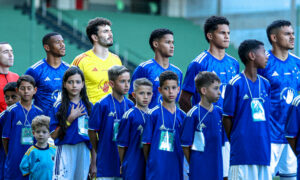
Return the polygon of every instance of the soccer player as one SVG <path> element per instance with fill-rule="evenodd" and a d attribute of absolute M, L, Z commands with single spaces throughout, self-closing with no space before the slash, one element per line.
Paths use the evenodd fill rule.
<path fill-rule="evenodd" d="M 181 137 L 181 142 L 185 156 L 189 163 L 190 180 L 200 179 L 202 178 L 214 180 L 223 180 L 222 146 L 222 108 L 212 104 L 219 100 L 220 96 L 220 79 L 215 73 L 204 71 L 203 72 L 199 72 L 195 79 L 195 85 L 201 97 L 201 100 L 199 104 L 194 106 L 188 113 L 186 118 L 184 121 Z"/>
<path fill-rule="evenodd" d="M 294 39 L 295 41 L 294 31 L 290 22 L 285 20 L 276 20 L 267 27 L 267 31 L 268 39 L 272 46 L 272 49 L 266 52 L 268 59 L 267 67 L 258 71 L 258 73 L 268 79 L 271 85 L 271 117 L 270 121 L 271 135 L 271 164 L 270 166 L 273 177 L 278 174 L 283 179 L 296 179 L 297 165 L 296 158 L 285 137 L 284 130 L 287 120 L 288 111 L 293 100 L 300 88 L 300 59 L 288 51 L 294 48 Z"/>
<path fill-rule="evenodd" d="M 6 42 L 0 42 L 0 113 L 6 109 L 7 105 L 5 102 L 4 96 L 3 89 L 8 82 L 14 82 L 18 80 L 19 76 L 18 74 L 14 73 L 9 71 L 9 68 L 13 66 L 14 62 L 14 59 L 13 50 L 10 44 Z"/>
<path fill-rule="evenodd" d="M 20 97 L 18 93 L 16 92 L 17 84 L 16 82 L 10 82 L 6 84 L 3 90 L 5 98 L 4 98 L 6 103 L 8 107 L 16 103 L 20 100 Z M 4 179 L 4 167 L 6 156 L 3 146 L 2 141 L 0 141 L 0 180 Z M 6 120 L 6 115 L 7 111 L 5 110 L 0 113 L 0 137 L 2 137 L 3 128 Z"/>
<path fill-rule="evenodd" d="M 35 117 L 32 121 L 32 132 L 34 137 L 36 141 L 36 144 L 30 147 L 24 155 L 20 165 L 20 169 L 24 177 L 29 175 L 29 179 L 32 180 L 42 179 L 43 180 L 52 180 L 52 177 L 56 147 L 52 145 L 48 144 L 48 139 L 50 136 L 49 130 L 49 126 L 50 118 L 44 115 L 40 115 Z"/>
<path fill-rule="evenodd" d="M 187 116 L 181 109 L 177 108 L 175 102 L 176 98 L 180 91 L 178 76 L 173 71 L 164 71 L 159 77 L 160 86 L 159 87 L 159 91 L 162 97 L 162 102 L 149 111 L 150 117 L 146 123 L 142 139 L 143 146 L 146 163 L 146 179 L 151 180 L 183 180 L 183 162 L 184 158 L 180 140 L 180 134 L 182 129 L 183 119 Z"/>
<path fill-rule="evenodd" d="M 134 88 L 133 96 L 136 101 L 136 106 L 130 109 L 124 114 L 120 124 L 119 133 L 118 131 L 117 141 L 120 159 L 121 165 L 121 173 L 124 180 L 138 179 L 141 180 L 145 179 L 145 161 L 142 146 L 141 140 L 143 132 L 146 122 L 149 118 L 148 111 L 148 106 L 151 100 L 152 96 L 153 85 L 148 79 L 144 78 L 140 78 L 135 80 L 133 84 Z"/>
<path fill-rule="evenodd" d="M 158 90 L 159 84 L 159 77 L 161 73 L 168 70 L 176 73 L 179 79 L 178 84 L 180 88 L 182 81 L 182 73 L 180 69 L 169 62 L 169 58 L 173 56 L 174 52 L 174 39 L 173 32 L 168 29 L 155 29 L 151 34 L 149 40 L 150 47 L 154 51 L 155 55 L 154 59 L 151 59 L 142 63 L 137 67 L 133 73 L 132 78 L 131 84 L 129 92 L 129 98 L 134 101 L 134 98 L 132 97 L 133 87 L 133 83 L 136 79 L 141 78 L 146 78 L 152 82 L 153 86 L 153 95 L 150 105 L 149 103 L 149 108 L 153 108 L 160 103 L 161 98 L 160 94 Z M 179 96 L 177 99 L 178 100 Z"/>
<path fill-rule="evenodd" d="M 85 78 L 86 82 L 87 92 L 90 102 L 94 104 L 106 95 L 111 93 L 113 91 L 109 85 L 109 79 L 107 71 L 111 67 L 115 65 L 122 65 L 120 58 L 116 55 L 110 52 L 108 48 L 113 45 L 113 34 L 111 28 L 111 22 L 107 19 L 98 17 L 90 20 L 86 29 L 86 33 L 89 39 L 93 46 L 93 48 L 77 56 L 71 64 L 77 66 L 83 71 Z"/>
<path fill-rule="evenodd" d="M 23 75 L 18 79 L 17 84 L 17 90 L 21 97 L 20 101 L 15 104 L 10 106 L 7 110 L 6 121 L 3 129 L 2 140 L 5 152 L 7 156 L 5 163 L 4 175 L 4 179 L 12 179 L 17 180 L 24 179 L 28 179 L 28 177 L 23 177 L 21 172 L 19 168 L 20 163 L 25 153 L 33 144 L 33 137 L 32 133 L 31 124 L 33 118 L 38 115 L 42 115 L 43 111 L 32 103 L 32 99 L 37 90 L 34 79 L 28 75 Z"/>
<path fill-rule="evenodd" d="M 60 59 L 65 55 L 65 45 L 63 37 L 59 33 L 54 32 L 44 35 L 42 42 L 44 49 L 46 53 L 47 57 L 39 61 L 33 65 L 24 73 L 31 76 L 35 79 L 37 87 L 37 92 L 34 98 L 34 104 L 42 109 L 47 116 L 51 114 L 48 112 L 52 112 L 53 103 L 58 99 L 60 99 L 61 93 L 62 83 L 62 79 L 64 72 L 68 69 L 69 65 L 65 62 Z"/>
<path fill-rule="evenodd" d="M 265 68 L 267 64 L 267 58 L 265 54 L 264 44 L 262 42 L 255 40 L 245 40 L 240 45 L 238 51 L 239 56 L 245 66 L 245 70 L 233 78 L 226 87 L 223 110 L 223 123 L 231 146 L 230 153 L 230 167 L 228 179 L 232 180 L 245 179 L 267 180 L 271 180 L 271 175 L 269 171 L 271 148 L 269 123 L 270 113 L 270 86 L 269 81 L 257 74 L 257 68 Z"/>
<path fill-rule="evenodd" d="M 126 98 L 125 96 L 128 92 L 130 83 L 130 72 L 126 67 L 122 66 L 112 66 L 108 71 L 109 83 L 112 89 L 112 93 L 104 97 L 99 101 L 95 105 L 92 110 L 88 124 L 89 130 L 89 135 L 93 148 L 97 154 L 97 179 L 104 180 L 121 180 L 120 171 L 120 160 L 117 147 L 116 140 L 118 132 L 120 121 L 124 113 L 128 110 L 134 106 L 133 102 Z M 97 140 L 97 134 L 99 138 Z"/>

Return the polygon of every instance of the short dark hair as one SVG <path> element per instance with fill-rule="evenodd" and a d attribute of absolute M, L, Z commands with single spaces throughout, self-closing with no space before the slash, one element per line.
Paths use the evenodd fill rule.
<path fill-rule="evenodd" d="M 266 31 L 268 39 L 270 43 L 271 45 L 272 43 L 271 38 L 271 34 L 275 34 L 278 29 L 284 26 L 291 26 L 291 22 L 286 20 L 277 20 L 273 21 L 267 28 Z"/>
<path fill-rule="evenodd" d="M 108 73 L 109 80 L 114 81 L 122 74 L 126 72 L 130 73 L 130 71 L 124 66 L 114 65 L 116 66 L 111 66 L 113 67 L 109 68 Z"/>
<path fill-rule="evenodd" d="M 249 52 L 254 51 L 255 51 L 261 47 L 259 46 L 264 46 L 264 43 L 260 41 L 253 39 L 248 39 L 250 40 L 246 40 L 241 43 L 238 49 L 238 53 L 240 58 L 244 65 L 246 65 L 248 61 L 249 57 L 248 56 Z"/>
<path fill-rule="evenodd" d="M 146 78 L 140 78 L 136 79 L 133 83 L 133 88 L 135 92 L 140 86 L 148 86 L 152 88 L 153 88 L 153 85 L 151 81 Z"/>
<path fill-rule="evenodd" d="M 207 37 L 207 33 L 217 30 L 218 26 L 218 25 L 222 25 L 225 24 L 229 26 L 230 23 L 229 22 L 226 17 L 220 16 L 212 16 L 207 19 L 206 20 L 204 25 L 204 29 L 205 37 L 208 43 L 209 41 L 209 39 Z"/>
<path fill-rule="evenodd" d="M 162 87 L 165 81 L 168 80 L 175 80 L 177 83 L 178 85 L 178 78 L 177 74 L 172 71 L 165 71 L 161 73 L 159 77 L 160 88 L 161 87 Z"/>
<path fill-rule="evenodd" d="M 149 39 L 149 43 L 152 50 L 154 51 L 153 42 L 153 41 L 161 39 L 164 35 L 169 34 L 173 35 L 173 32 L 171 30 L 163 28 L 159 28 L 161 29 L 156 29 L 153 31 L 152 32 Z"/>
<path fill-rule="evenodd" d="M 194 80 L 195 81 L 195 85 L 198 92 L 201 94 L 200 88 L 201 89 L 203 87 L 207 87 L 214 83 L 216 81 L 220 83 L 221 82 L 220 79 L 215 73 L 206 71 L 200 71 L 196 76 Z"/>
<path fill-rule="evenodd" d="M 34 86 L 32 87 L 36 87 L 36 83 L 33 77 L 29 75 L 22 75 L 22 77 L 21 75 L 17 81 L 17 88 L 19 88 L 21 84 L 22 81 L 28 82 Z"/>
<path fill-rule="evenodd" d="M 50 117 L 43 115 L 40 115 L 36 116 L 32 121 L 32 125 L 31 123 L 32 130 L 36 131 L 35 130 L 39 127 L 41 127 L 45 126 L 48 130 L 49 132 L 49 129 Z"/>
<path fill-rule="evenodd" d="M 47 34 L 43 37 L 42 41 L 43 45 L 48 44 L 50 39 L 52 36 L 60 35 L 62 35 L 57 32 L 52 32 Z"/>
<path fill-rule="evenodd" d="M 7 91 L 11 91 L 16 92 L 17 84 L 17 82 L 10 82 L 8 83 L 7 83 L 3 89 L 4 95 Z"/>
<path fill-rule="evenodd" d="M 94 34 L 97 35 L 98 30 L 98 26 L 101 26 L 106 25 L 111 26 L 111 21 L 105 18 L 101 17 L 97 17 L 93 19 L 91 19 L 88 23 L 88 24 L 86 28 L 86 33 L 91 43 L 93 44 L 93 40 L 91 36 Z"/>

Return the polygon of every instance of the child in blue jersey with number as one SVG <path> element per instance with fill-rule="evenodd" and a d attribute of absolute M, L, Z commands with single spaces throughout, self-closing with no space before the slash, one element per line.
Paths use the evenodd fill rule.
<path fill-rule="evenodd" d="M 4 149 L 7 156 L 6 156 L 4 172 L 4 179 L 13 179 L 15 180 L 28 179 L 28 177 L 23 177 L 23 176 L 19 168 L 20 163 L 26 151 L 32 146 L 34 141 L 32 133 L 31 124 L 33 118 L 44 113 L 42 110 L 36 106 L 32 104 L 32 96 L 37 92 L 34 79 L 28 75 L 24 75 L 20 76 L 17 82 L 17 91 L 21 97 L 20 101 L 15 104 L 10 106 L 7 110 L 6 117 L 6 121 L 3 130 L 2 138 L 3 144 Z"/>
<path fill-rule="evenodd" d="M 176 107 L 175 101 L 178 94 L 180 90 L 179 85 L 178 77 L 175 72 L 170 71 L 166 71 L 161 74 L 159 78 L 160 84 L 159 91 L 162 97 L 163 101 L 149 111 L 150 117 L 146 123 L 142 139 L 144 153 L 146 160 L 146 179 L 151 180 L 183 180 L 183 160 L 184 158 L 180 140 L 180 135 L 182 128 L 183 120 L 186 116 L 184 112 L 180 109 Z"/>
<path fill-rule="evenodd" d="M 117 137 L 120 121 L 124 113 L 128 110 L 134 106 L 133 102 L 126 98 L 125 96 L 128 92 L 130 83 L 130 73 L 128 69 L 124 66 L 112 66 L 108 71 L 109 83 L 112 88 L 112 93 L 104 97 L 99 101 L 95 104 L 91 114 L 88 126 L 89 126 L 89 136 L 94 149 L 97 153 L 97 158 L 96 162 L 97 170 L 97 179 L 114 180 L 121 179 L 120 170 L 120 160 L 116 143 Z"/>
<path fill-rule="evenodd" d="M 49 127 L 50 117 L 45 116 L 41 115 L 35 117 L 32 121 L 32 132 L 34 137 L 36 141 L 36 144 L 30 147 L 25 154 L 22 160 L 20 165 L 20 169 L 22 172 L 23 176 L 29 176 L 29 180 L 40 180 L 38 179 L 47 180 L 52 180 L 52 177 L 56 147 L 52 145 L 48 144 L 48 139 L 50 135 L 49 132 Z"/>
<path fill-rule="evenodd" d="M 181 142 L 185 156 L 191 166 L 189 168 L 190 172 L 190 180 L 202 179 L 215 180 L 223 180 L 222 147 L 222 110 L 218 105 L 212 105 L 220 99 L 220 86 L 221 82 L 219 78 L 215 73 L 204 71 L 199 73 L 195 78 L 195 85 L 201 97 L 201 100 L 199 104 L 194 106 L 188 113 L 184 121 L 182 134 L 181 135 Z"/>
<path fill-rule="evenodd" d="M 285 137 L 286 137 L 288 142 L 289 142 L 291 148 L 297 157 L 297 180 L 300 180 L 300 143 L 299 139 L 300 125 L 300 105 L 299 107 L 300 101 L 300 96 L 297 96 L 293 101 L 289 113 L 287 117 L 287 124 L 285 128 L 285 133 L 286 133 Z"/>
<path fill-rule="evenodd" d="M 78 68 L 72 65 L 65 73 L 63 77 L 62 94 L 61 101 L 57 101 L 53 106 L 53 111 L 50 123 L 51 136 L 54 140 L 57 147 L 55 158 L 55 165 L 53 171 L 53 179 L 64 180 L 70 179 L 77 180 L 87 179 L 88 178 L 90 162 L 90 151 L 91 147 L 88 135 L 88 121 L 92 106 L 87 96 L 83 72 Z M 91 173 L 95 173 L 95 167 L 90 166 Z M 95 153 L 92 152 L 92 161 L 95 160 Z"/>
<path fill-rule="evenodd" d="M 20 100 L 20 97 L 18 93 L 16 92 L 17 84 L 16 82 L 8 82 L 3 89 L 5 102 L 6 103 L 8 107 L 16 103 Z M 0 141 L 0 180 L 4 179 L 4 167 L 6 156 L 2 143 L 2 141 Z M 6 110 L 0 113 L 0 137 L 2 137 L 3 127 L 5 123 L 6 119 L 6 115 L 7 111 Z"/>
<path fill-rule="evenodd" d="M 148 79 L 144 78 L 140 78 L 135 80 L 133 84 L 134 90 L 133 94 L 132 94 L 136 101 L 136 106 L 130 109 L 124 114 L 120 124 L 117 140 L 118 147 L 121 165 L 121 173 L 124 180 L 138 179 L 141 180 L 145 179 L 145 161 L 142 147 L 141 138 L 146 122 L 149 118 L 148 111 L 148 106 L 151 100 L 152 96 L 152 83 Z"/>
<path fill-rule="evenodd" d="M 269 81 L 257 74 L 257 68 L 265 68 L 267 64 L 267 58 L 265 54 L 264 44 L 262 42 L 255 40 L 245 40 L 240 44 L 238 51 L 239 56 L 245 66 L 245 70 L 230 81 L 226 88 L 223 110 L 224 111 L 223 118 L 224 127 L 231 145 L 230 154 L 230 168 L 228 178 L 233 180 L 238 179 L 271 179 L 271 175 L 269 169 L 270 163 L 271 149 L 269 120 L 270 118 L 270 86 Z"/>

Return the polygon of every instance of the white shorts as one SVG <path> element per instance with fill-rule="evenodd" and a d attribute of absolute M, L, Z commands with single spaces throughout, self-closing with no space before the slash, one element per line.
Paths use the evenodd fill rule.
<path fill-rule="evenodd" d="M 271 143 L 271 157 L 270 170 L 273 177 L 277 175 L 277 174 L 282 177 L 296 177 L 297 169 L 297 159 L 289 144 L 279 144 Z"/>
<path fill-rule="evenodd" d="M 228 180 L 272 180 L 272 177 L 270 173 L 269 166 L 255 165 L 232 165 L 234 166 L 230 166 Z"/>
<path fill-rule="evenodd" d="M 223 166 L 223 177 L 228 177 L 229 171 L 230 155 L 230 144 L 229 142 L 225 142 L 224 146 L 222 146 L 222 150 Z"/>
<path fill-rule="evenodd" d="M 97 177 L 96 180 L 122 180 L 122 178 L 118 177 Z"/>
<path fill-rule="evenodd" d="M 82 180 L 87 179 L 89 171 L 90 159 L 90 151 L 87 147 L 86 143 L 83 142 L 75 145 L 62 145 L 58 146 L 56 153 L 55 159 L 55 163 L 53 173 L 53 179 L 56 180 Z"/>

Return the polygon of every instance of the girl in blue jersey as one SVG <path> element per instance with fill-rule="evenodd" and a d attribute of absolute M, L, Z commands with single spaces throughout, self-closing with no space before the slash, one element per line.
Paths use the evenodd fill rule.
<path fill-rule="evenodd" d="M 76 67 L 70 67 L 65 73 L 63 77 L 63 84 L 61 101 L 57 101 L 53 106 L 53 111 L 50 123 L 51 136 L 55 141 L 55 145 L 58 146 L 55 158 L 55 164 L 53 172 L 53 179 L 72 179 L 77 180 L 87 179 L 89 171 L 90 157 L 90 146 L 88 134 L 88 128 L 87 128 L 89 116 L 92 106 L 88 99 L 84 82 L 84 76 L 81 70 Z M 92 175 L 95 175 L 96 168 L 91 165 Z M 95 154 L 92 152 L 92 160 L 95 160 Z"/>

